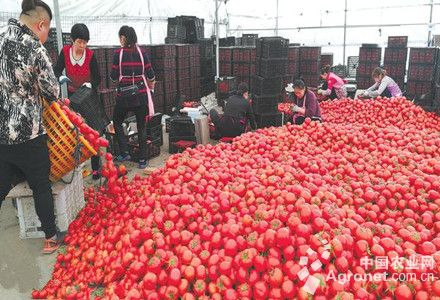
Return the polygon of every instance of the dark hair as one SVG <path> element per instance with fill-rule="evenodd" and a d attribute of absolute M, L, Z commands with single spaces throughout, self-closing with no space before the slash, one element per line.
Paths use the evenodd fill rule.
<path fill-rule="evenodd" d="M 298 79 L 294 81 L 293 84 L 293 88 L 306 89 L 306 86 L 303 80 L 299 79 Z"/>
<path fill-rule="evenodd" d="M 237 90 L 237 94 L 239 95 L 243 95 L 244 93 L 249 92 L 249 88 L 247 83 L 245 82 L 241 82 L 238 86 Z"/>
<path fill-rule="evenodd" d="M 130 48 L 135 47 L 135 46 L 137 42 L 137 36 L 135 30 L 133 29 L 135 28 L 125 25 L 121 27 L 118 34 L 119 34 L 119 37 L 123 36 L 126 38 L 126 42 L 124 46 L 124 47 L 128 47 Z"/>
<path fill-rule="evenodd" d="M 52 12 L 49 6 L 44 2 L 40 0 L 23 0 L 22 5 L 22 10 L 21 14 L 30 15 L 27 13 L 36 9 L 36 7 L 40 7 L 44 9 L 48 14 L 51 21 L 52 19 Z"/>
<path fill-rule="evenodd" d="M 76 25 L 75 23 L 71 29 L 71 37 L 72 41 L 75 41 L 76 39 L 80 39 L 84 40 L 88 42 L 90 38 L 90 36 L 88 28 L 85 24 L 81 23 L 77 23 Z"/>
<path fill-rule="evenodd" d="M 324 66 L 321 70 L 321 75 L 326 74 L 330 72 L 331 72 L 331 66 L 329 65 Z"/>

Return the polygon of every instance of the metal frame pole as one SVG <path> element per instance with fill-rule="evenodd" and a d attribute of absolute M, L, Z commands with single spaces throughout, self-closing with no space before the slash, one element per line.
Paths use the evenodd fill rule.
<path fill-rule="evenodd" d="M 346 66 L 346 38 L 347 20 L 347 0 L 345 0 L 344 18 L 344 23 L 343 46 L 343 66 Z"/>
<path fill-rule="evenodd" d="M 61 22 L 61 18 L 60 13 L 58 0 L 53 0 L 54 10 L 55 19 L 57 36 L 57 40 L 58 52 L 56 53 L 60 53 L 60 52 L 63 47 L 62 31 Z M 64 85 L 61 85 L 61 95 L 63 98 L 67 97 L 67 88 L 66 84 L 62 84 Z"/>
<path fill-rule="evenodd" d="M 215 77 L 216 81 L 219 77 L 219 28 L 218 11 L 219 7 L 218 0 L 215 0 L 215 19 L 216 37 L 216 79 Z"/>
<path fill-rule="evenodd" d="M 276 0 L 276 16 L 275 31 L 275 36 L 278 36 L 278 29 L 279 23 L 278 25 L 279 19 L 279 0 Z"/>
<path fill-rule="evenodd" d="M 430 3 L 430 17 L 428 27 L 428 38 L 427 45 L 428 47 L 431 46 L 431 42 L 432 26 L 433 26 L 432 22 L 433 12 L 434 0 L 431 0 Z"/>

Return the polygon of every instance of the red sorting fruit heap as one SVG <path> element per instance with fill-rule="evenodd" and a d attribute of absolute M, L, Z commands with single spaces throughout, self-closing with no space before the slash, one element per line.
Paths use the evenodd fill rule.
<path fill-rule="evenodd" d="M 363 299 L 440 299 L 440 282 L 437 278 L 440 273 L 440 210 L 440 118 L 425 112 L 404 98 L 361 101 L 347 99 L 322 103 L 324 123 L 306 121 L 302 126 L 287 125 L 283 127 L 262 129 L 242 135 L 229 144 L 201 146 L 170 157 L 164 167 L 153 172 L 149 177 L 117 180 L 117 171 L 108 155 L 104 175 L 109 177 L 109 188 L 89 189 L 84 193 L 89 202 L 70 226 L 65 253 L 58 255 L 51 279 L 42 290 L 33 292 L 33 298 L 98 299 Z M 389 274 L 382 280 L 335 280 L 334 275 L 379 274 Z M 419 269 L 409 269 L 409 258 L 419 263 Z M 377 266 L 379 257 L 391 263 Z M 433 280 L 424 280 L 423 274 L 433 274 Z M 408 273 L 415 273 L 414 277 L 402 279 Z"/>

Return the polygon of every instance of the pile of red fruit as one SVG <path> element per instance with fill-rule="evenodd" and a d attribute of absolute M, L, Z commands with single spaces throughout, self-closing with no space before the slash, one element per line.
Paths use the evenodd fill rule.
<path fill-rule="evenodd" d="M 33 298 L 94 299 L 420 299 L 440 299 L 440 182 L 440 118 L 424 112 L 405 99 L 381 99 L 361 102 L 348 99 L 321 104 L 327 122 L 321 123 L 307 121 L 302 125 L 263 129 L 242 135 L 231 144 L 201 146 L 170 157 L 164 168 L 157 170 L 147 178 L 135 177 L 132 181 L 115 179 L 116 171 L 109 156 L 105 176 L 110 177 L 108 189 L 89 189 L 84 193 L 89 202 L 69 228 L 65 253 L 58 255 L 52 278 L 42 290 L 33 292 Z"/>
<path fill-rule="evenodd" d="M 73 125 L 77 127 L 79 131 L 97 152 L 100 147 L 108 147 L 109 143 L 105 138 L 100 137 L 99 132 L 95 130 L 88 126 L 80 115 L 74 111 L 69 108 L 70 101 L 67 99 L 58 102 L 62 110 L 70 121 L 71 121 Z"/>

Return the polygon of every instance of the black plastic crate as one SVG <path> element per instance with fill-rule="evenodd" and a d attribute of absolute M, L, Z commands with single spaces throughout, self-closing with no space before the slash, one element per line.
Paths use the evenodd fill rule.
<path fill-rule="evenodd" d="M 366 89 L 373 85 L 374 82 L 372 78 L 371 79 L 371 75 L 369 76 L 362 76 L 358 74 L 356 78 L 356 82 L 358 90 L 359 89 Z"/>
<path fill-rule="evenodd" d="M 264 37 L 256 40 L 256 56 L 266 58 L 287 58 L 288 54 L 289 40 L 281 37 Z"/>
<path fill-rule="evenodd" d="M 287 58 L 260 58 L 257 62 L 257 66 L 256 70 L 258 75 L 263 77 L 268 78 L 285 75 L 287 72 L 287 65 L 288 67 L 287 61 L 288 63 Z"/>
<path fill-rule="evenodd" d="M 435 81 L 437 79 L 436 74 L 436 66 L 432 65 L 422 64 L 411 64 L 409 65 L 408 74 L 408 80 L 412 80 Z"/>
<path fill-rule="evenodd" d="M 282 88 L 282 77 L 265 78 L 257 75 L 252 76 L 252 83 L 251 87 L 252 93 L 260 95 L 275 94 L 280 93 L 280 92 Z"/>
<path fill-rule="evenodd" d="M 167 44 L 163 44 L 159 45 L 155 45 L 151 47 L 151 51 L 152 53 L 153 59 L 172 58 L 174 58 L 176 55 L 176 47 L 175 45 Z"/>
<path fill-rule="evenodd" d="M 156 146 L 157 142 L 149 140 L 147 140 L 146 143 L 146 157 L 147 159 L 151 159 L 160 155 L 160 146 Z M 130 155 L 133 162 L 139 162 L 140 152 L 139 144 L 137 140 L 132 140 L 127 143 L 128 150 Z"/>
<path fill-rule="evenodd" d="M 357 69 L 359 64 L 359 57 L 357 56 L 349 56 L 347 60 L 347 76 L 350 77 L 355 78 L 357 73 Z"/>
<path fill-rule="evenodd" d="M 364 62 L 380 64 L 381 58 L 381 48 L 365 47 L 361 47 L 359 50 L 359 60 L 360 64 Z"/>
<path fill-rule="evenodd" d="M 406 65 L 407 60 L 408 48 L 393 48 L 387 47 L 389 48 L 385 48 L 384 59 L 384 64 L 393 62 L 394 63 L 401 63 Z"/>
<path fill-rule="evenodd" d="M 117 93 L 115 89 L 106 89 L 98 92 L 100 99 L 101 102 L 104 108 L 105 113 L 108 119 L 111 120 L 113 119 L 113 114 L 114 108 L 116 104 L 116 97 Z"/>
<path fill-rule="evenodd" d="M 162 127 L 160 124 L 159 126 L 146 129 L 146 135 L 147 139 L 151 140 L 157 146 L 162 146 L 163 144 L 163 136 Z"/>
<path fill-rule="evenodd" d="M 237 89 L 237 82 L 236 77 L 222 77 L 218 79 L 216 83 L 216 94 L 229 94 L 235 92 Z"/>
<path fill-rule="evenodd" d="M 252 104 L 253 112 L 256 114 L 270 113 L 274 113 L 277 112 L 278 108 L 278 104 L 280 97 L 279 93 L 276 95 L 253 95 L 252 98 Z"/>
<path fill-rule="evenodd" d="M 304 81 L 305 85 L 309 87 L 317 87 L 320 83 L 320 78 L 319 74 L 313 75 L 305 74 L 301 74 L 300 78 Z"/>
<path fill-rule="evenodd" d="M 321 53 L 320 62 L 321 63 L 321 67 L 324 67 L 328 65 L 331 66 L 333 66 L 333 53 Z"/>
<path fill-rule="evenodd" d="M 434 86 L 432 82 L 428 81 L 427 81 L 408 80 L 406 88 L 407 94 L 410 98 L 420 99 L 423 95 L 425 95 L 424 99 L 430 99 L 432 100 L 434 93 Z"/>
<path fill-rule="evenodd" d="M 275 127 L 282 126 L 282 121 L 283 117 L 282 113 L 278 112 L 273 112 L 275 113 L 255 114 L 255 117 L 258 128 L 263 128 L 275 126 Z"/>
<path fill-rule="evenodd" d="M 195 127 L 190 117 L 182 117 L 178 118 L 174 118 L 171 120 L 169 136 L 173 137 L 186 136 L 190 136 L 194 135 L 195 131 Z"/>
<path fill-rule="evenodd" d="M 317 61 L 309 61 L 301 60 L 299 66 L 299 70 L 300 74 L 305 75 L 319 75 L 320 73 L 320 69 L 319 62 Z"/>
<path fill-rule="evenodd" d="M 408 40 L 408 36 L 389 36 L 388 39 L 388 47 L 393 48 L 406 48 L 407 46 Z"/>

